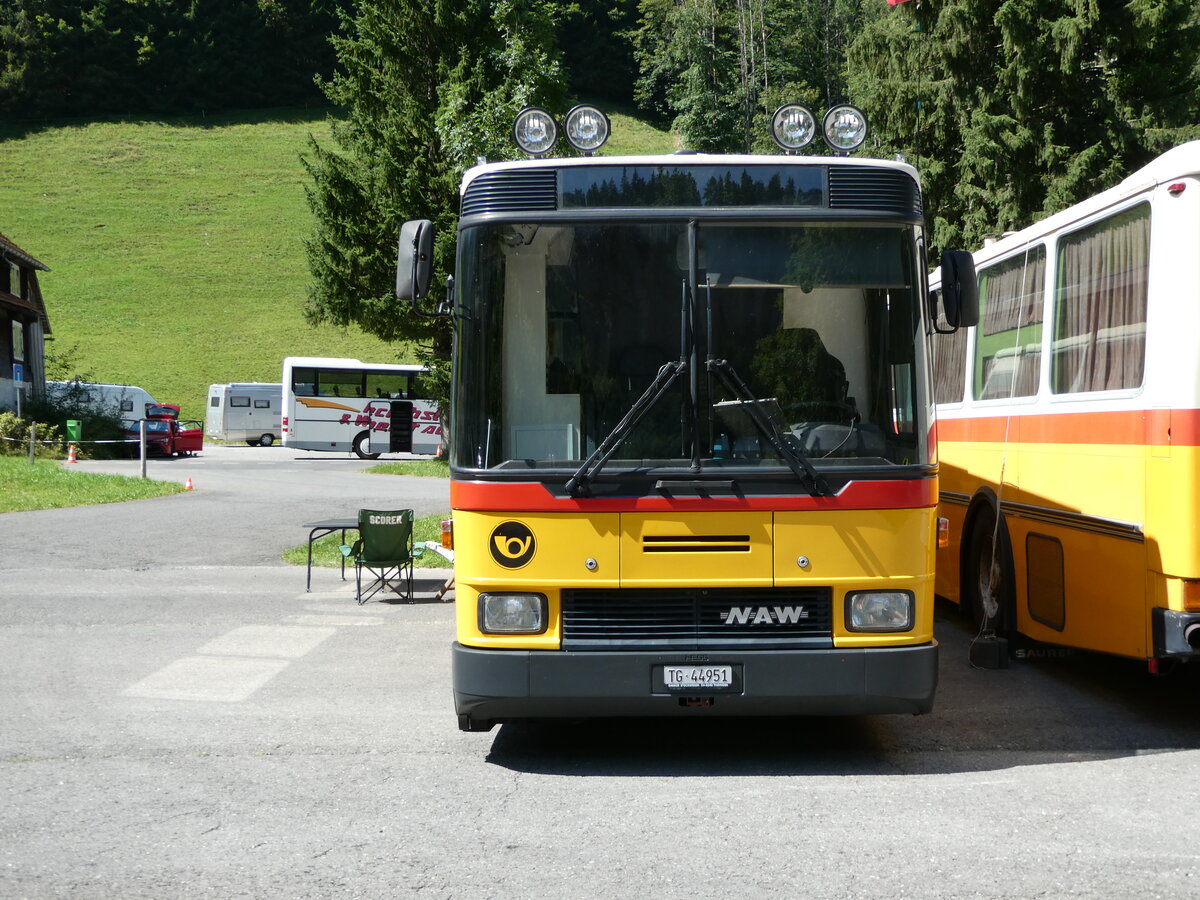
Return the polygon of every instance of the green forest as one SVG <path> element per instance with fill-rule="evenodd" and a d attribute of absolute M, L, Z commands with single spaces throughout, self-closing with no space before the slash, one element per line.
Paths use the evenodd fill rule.
<path fill-rule="evenodd" d="M 63 120 L 219 115 L 228 111 L 288 106 L 328 113 L 328 125 L 298 153 L 311 218 L 303 245 L 309 273 L 307 297 L 296 304 L 309 323 L 356 327 L 386 342 L 418 341 L 434 359 L 447 355 L 445 325 L 398 310 L 392 294 L 396 232 L 406 218 L 425 217 L 437 223 L 440 271 L 449 271 L 460 173 L 479 158 L 514 158 L 509 134 L 514 114 L 526 105 L 541 105 L 560 117 L 574 102 L 593 102 L 670 132 L 675 147 L 718 152 L 777 152 L 766 131 L 772 111 L 785 102 L 803 102 L 818 114 L 840 101 L 856 104 L 867 114 L 872 129 L 860 155 L 903 156 L 921 171 L 934 246 L 975 248 L 987 234 L 1016 229 L 1109 186 L 1169 147 L 1200 136 L 1200 5 L 1191 0 L 475 0 L 10 0 L 0 7 L 0 113 L 19 132 Z"/>

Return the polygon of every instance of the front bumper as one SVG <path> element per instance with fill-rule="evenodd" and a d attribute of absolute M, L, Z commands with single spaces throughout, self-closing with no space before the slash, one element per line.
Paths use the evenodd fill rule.
<path fill-rule="evenodd" d="M 720 715 L 857 715 L 891 713 L 925 714 L 931 710 L 938 674 L 938 642 L 912 647 L 743 651 L 705 651 L 703 659 L 677 652 L 531 651 L 479 649 L 455 643 L 452 649 L 454 699 L 461 729 L 486 730 L 496 723 L 531 718 Z M 741 677 L 737 692 L 706 692 L 689 688 L 686 696 L 654 687 L 655 666 L 708 662 L 740 666 Z"/>

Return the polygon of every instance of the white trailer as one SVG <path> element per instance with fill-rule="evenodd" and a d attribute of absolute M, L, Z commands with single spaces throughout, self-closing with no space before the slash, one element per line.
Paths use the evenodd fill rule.
<path fill-rule="evenodd" d="M 146 416 L 147 406 L 156 405 L 155 399 L 144 389 L 136 386 L 79 381 L 46 381 L 47 395 L 60 401 L 67 399 L 77 400 L 98 412 L 118 416 L 126 426 Z"/>
<path fill-rule="evenodd" d="M 245 383 L 213 384 L 209 387 L 205 433 L 212 439 L 230 441 L 245 441 L 248 445 L 271 446 L 280 438 L 281 429 L 282 384 L 253 382 Z"/>

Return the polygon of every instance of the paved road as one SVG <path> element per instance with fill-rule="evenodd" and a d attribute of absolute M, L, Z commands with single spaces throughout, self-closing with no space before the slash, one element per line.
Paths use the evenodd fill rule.
<path fill-rule="evenodd" d="M 193 479 L 194 493 L 128 505 L 0 515 L 0 828 L 0 897 L 767 897 L 1200 897 L 1200 829 L 1195 812 L 1200 752 L 1197 679 L 1154 680 L 1133 664 L 1085 655 L 1037 657 L 1002 671 L 973 670 L 966 663 L 970 633 L 950 609 L 938 616 L 943 665 L 937 706 L 930 716 L 748 721 L 588 722 L 458 733 L 450 704 L 447 648 L 453 634 L 453 606 L 428 600 L 439 576 L 424 575 L 421 603 L 357 605 L 333 571 L 317 572 L 312 595 L 303 592 L 303 570 L 278 564 L 278 554 L 304 537 L 298 523 L 381 500 L 426 512 L 445 508 L 445 482 L 363 475 L 359 461 L 271 449 L 221 448 L 198 459 L 152 462 L 152 476 Z"/>
<path fill-rule="evenodd" d="M 51 539 L 55 553 L 89 567 L 130 569 L 165 565 L 266 565 L 277 563 L 282 550 L 303 542 L 302 523 L 324 517 L 353 517 L 359 507 L 406 505 L 419 516 L 449 508 L 447 482 L 441 479 L 367 475 L 361 472 L 374 464 L 349 455 L 298 451 L 279 446 L 268 448 L 217 445 L 194 457 L 149 458 L 148 477 L 185 483 L 191 477 L 194 489 L 186 495 L 99 507 L 50 510 L 19 514 L 22 528 L 5 530 L 3 550 L 23 557 L 44 552 L 43 539 Z M 79 470 L 139 476 L 141 463 L 134 460 L 77 463 Z"/>

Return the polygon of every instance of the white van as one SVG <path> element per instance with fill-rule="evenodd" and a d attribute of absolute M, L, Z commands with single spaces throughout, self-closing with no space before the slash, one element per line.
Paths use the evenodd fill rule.
<path fill-rule="evenodd" d="M 128 426 L 145 417 L 147 406 L 156 405 L 155 399 L 144 389 L 136 386 L 95 383 L 80 381 L 47 381 L 46 385 L 47 395 L 53 399 L 62 399 L 75 396 L 98 412 L 116 415 Z"/>
<path fill-rule="evenodd" d="M 282 387 L 280 383 L 252 383 L 213 384 L 209 387 L 205 434 L 210 438 L 228 441 L 245 441 L 248 445 L 271 446 L 279 439 L 281 432 Z"/>

